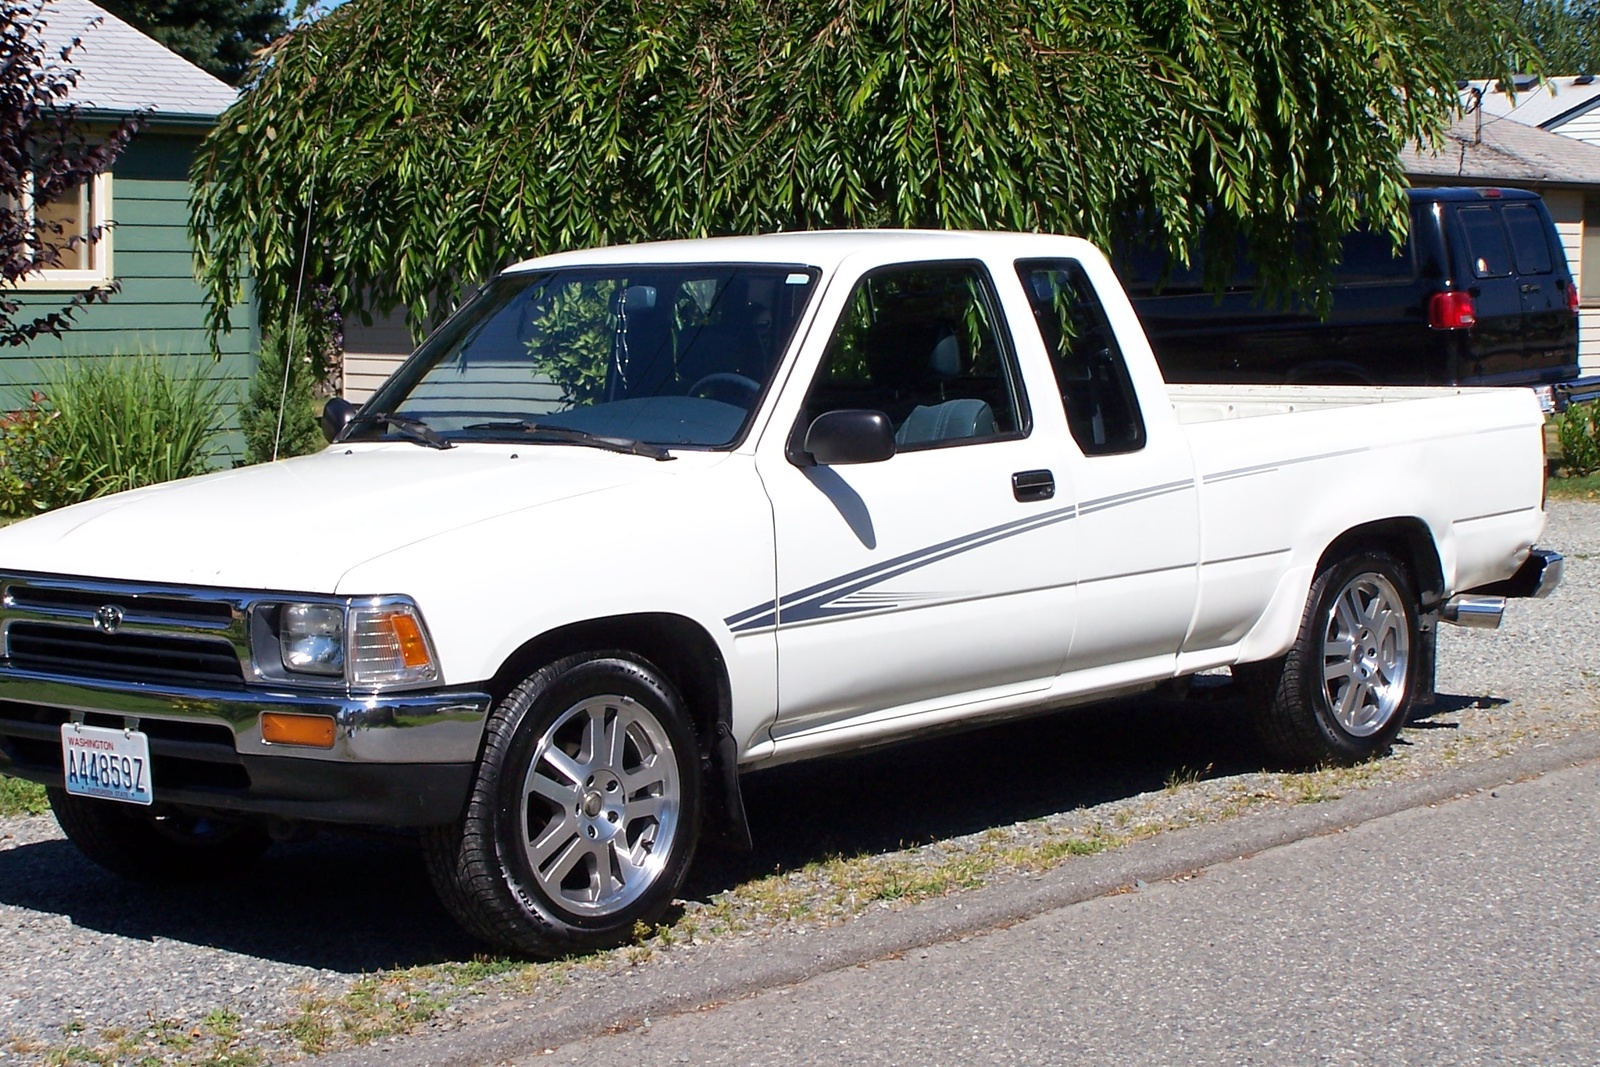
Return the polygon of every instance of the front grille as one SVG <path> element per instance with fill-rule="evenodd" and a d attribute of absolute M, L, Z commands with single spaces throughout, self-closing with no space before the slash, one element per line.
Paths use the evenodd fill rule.
<path fill-rule="evenodd" d="M 142 592 L 111 592 L 53 586 L 12 583 L 7 590 L 7 606 L 25 612 L 33 613 L 65 610 L 71 614 L 92 617 L 95 611 L 108 603 L 115 603 L 133 617 L 159 619 L 169 623 L 185 623 L 199 627 L 225 629 L 233 623 L 234 609 L 227 601 L 166 596 Z"/>
<path fill-rule="evenodd" d="M 136 633 L 109 634 L 74 626 L 16 621 L 8 629 L 9 661 L 14 668 L 92 679 L 243 687 L 244 679 L 237 653 L 226 640 L 200 637 L 170 637 Z"/>
<path fill-rule="evenodd" d="M 0 622 L 6 666 L 13 669 L 87 680 L 230 689 L 243 688 L 247 677 L 249 600 L 245 596 L 214 590 L 73 579 L 46 575 L 9 575 L 0 577 Z"/>

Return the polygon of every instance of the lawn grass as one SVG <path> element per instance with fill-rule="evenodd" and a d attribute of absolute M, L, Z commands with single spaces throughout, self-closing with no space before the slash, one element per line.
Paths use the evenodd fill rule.
<path fill-rule="evenodd" d="M 43 787 L 34 783 L 0 775 L 0 817 L 45 814 L 49 810 Z"/>
<path fill-rule="evenodd" d="M 1551 499 L 1568 500 L 1600 500 L 1600 473 L 1577 477 L 1553 476 L 1548 479 L 1548 494 Z"/>

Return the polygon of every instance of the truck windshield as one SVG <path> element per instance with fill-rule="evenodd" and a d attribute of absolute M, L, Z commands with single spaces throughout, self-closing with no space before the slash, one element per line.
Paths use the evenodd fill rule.
<path fill-rule="evenodd" d="M 347 439 L 418 437 L 419 426 L 441 441 L 529 439 L 555 443 L 632 442 L 663 446 L 716 447 L 737 443 L 768 384 L 820 275 L 813 267 L 761 264 L 677 264 L 508 273 L 498 277 L 422 345 L 363 408 Z"/>

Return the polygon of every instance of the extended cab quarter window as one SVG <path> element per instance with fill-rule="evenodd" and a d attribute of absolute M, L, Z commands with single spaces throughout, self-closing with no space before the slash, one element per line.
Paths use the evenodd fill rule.
<path fill-rule="evenodd" d="M 1053 368 L 1071 432 L 1085 455 L 1102 455 L 1136 451 L 1144 446 L 1145 432 L 1132 383 L 1112 329 L 1081 265 L 1074 261 L 1021 261 L 1016 265 Z"/>
<path fill-rule="evenodd" d="M 987 276 L 976 264 L 909 264 L 876 271 L 858 283 L 829 343 L 821 369 L 808 394 L 800 429 L 828 410 L 872 409 L 886 413 L 895 429 L 896 449 L 903 451 L 992 439 L 1019 432 L 1020 423 L 1015 371 L 996 324 L 998 315 Z"/>

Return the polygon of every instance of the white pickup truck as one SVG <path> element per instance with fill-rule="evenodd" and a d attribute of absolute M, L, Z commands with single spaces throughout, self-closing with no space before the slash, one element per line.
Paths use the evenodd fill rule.
<path fill-rule="evenodd" d="M 132 877 L 184 877 L 236 867 L 299 826 L 346 822 L 418 827 L 439 894 L 466 928 L 508 949 L 543 955 L 613 943 L 669 905 L 705 832 L 749 840 L 738 792 L 741 772 L 954 727 L 1104 699 L 1227 666 L 1251 695 L 1268 749 L 1286 762 L 1355 761 L 1385 751 L 1415 704 L 1431 699 L 1436 622 L 1498 623 L 1506 596 L 1543 595 L 1560 579 L 1560 556 L 1534 548 L 1543 527 L 1542 413 L 1529 390 L 1238 388 L 1168 389 L 1106 260 L 1084 241 L 1049 235 L 847 231 L 618 247 L 540 258 L 506 270 L 443 327 L 358 411 L 336 400 L 323 417 L 335 443 L 317 455 L 123 493 L 0 530 L 0 770 L 44 783 L 67 836 L 99 864 Z"/>

